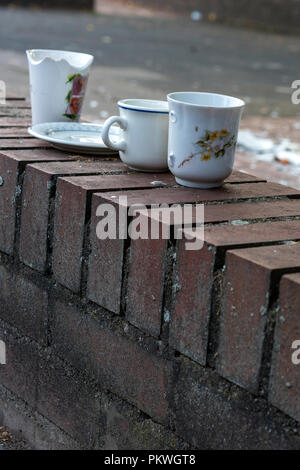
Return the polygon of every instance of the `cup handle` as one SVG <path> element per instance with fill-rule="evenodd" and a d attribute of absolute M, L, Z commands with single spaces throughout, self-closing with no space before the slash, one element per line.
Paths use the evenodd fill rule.
<path fill-rule="evenodd" d="M 177 116 L 174 110 L 170 111 L 170 119 L 172 123 L 176 123 L 177 121 Z"/>
<path fill-rule="evenodd" d="M 108 118 L 104 124 L 102 131 L 102 139 L 105 145 L 110 148 L 117 151 L 121 151 L 125 152 L 126 148 L 126 142 L 123 140 L 117 143 L 112 142 L 110 138 L 109 133 L 111 126 L 115 123 L 119 124 L 120 128 L 126 131 L 128 124 L 126 119 L 119 116 L 113 116 L 109 118 Z"/>
<path fill-rule="evenodd" d="M 169 154 L 168 159 L 168 163 L 169 169 L 175 168 L 174 167 L 175 162 L 174 164 L 175 156 L 173 152 Z"/>

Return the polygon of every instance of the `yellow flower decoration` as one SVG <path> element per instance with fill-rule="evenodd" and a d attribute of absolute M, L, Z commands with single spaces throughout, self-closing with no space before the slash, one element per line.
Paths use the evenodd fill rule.
<path fill-rule="evenodd" d="M 198 141 L 194 145 L 196 148 L 195 152 L 193 153 L 179 164 L 178 168 L 182 167 L 189 162 L 195 157 L 200 157 L 200 161 L 209 161 L 213 158 L 217 159 L 221 158 L 225 156 L 228 149 L 234 148 L 236 144 L 236 135 L 230 134 L 228 130 L 224 129 L 212 131 L 208 130 L 204 132 L 202 137 L 198 137 Z M 199 128 L 195 126 L 195 130 L 199 130 Z"/>
<path fill-rule="evenodd" d="M 219 132 L 217 131 L 213 132 L 209 135 L 209 140 L 214 141 L 218 139 L 219 137 Z"/>
<path fill-rule="evenodd" d="M 211 160 L 211 155 L 212 154 L 206 153 L 202 155 L 201 160 L 202 161 L 207 161 Z"/>

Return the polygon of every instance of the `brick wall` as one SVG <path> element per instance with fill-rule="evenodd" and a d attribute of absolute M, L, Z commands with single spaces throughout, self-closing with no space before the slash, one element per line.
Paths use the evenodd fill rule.
<path fill-rule="evenodd" d="M 150 175 L 133 173 L 116 158 L 88 158 L 60 152 L 26 134 L 26 126 L 30 121 L 30 112 L 25 102 L 9 100 L 7 108 L 0 108 L 0 175 L 3 179 L 0 188 L 0 339 L 7 344 L 7 365 L 0 365 L 0 407 L 5 425 L 17 430 L 37 448 L 48 449 L 274 449 L 300 449 L 300 367 L 291 362 L 293 340 L 300 340 L 299 320 L 300 284 L 300 191 L 270 183 L 236 171 L 220 190 L 195 191 L 177 186 L 170 174 Z M 128 203 L 188 203 L 203 202 L 205 206 L 205 237 L 203 250 L 193 252 L 185 250 L 185 240 L 99 240 L 96 236 L 96 209 L 100 203 L 113 202 L 118 208 L 118 195 L 128 196 Z M 154 180 L 161 181 L 161 187 L 152 186 Z M 185 237 L 191 236 L 191 229 L 186 228 Z"/>
<path fill-rule="evenodd" d="M 205 20 L 222 22 L 244 26 L 258 28 L 273 32 L 277 32 L 294 33 L 299 34 L 300 30 L 299 24 L 300 14 L 300 0 L 198 0 L 158 0 L 110 0 L 109 3 L 115 3 L 117 8 L 118 4 L 127 5 L 135 5 L 139 7 L 168 11 L 183 14 L 190 16 L 192 11 L 197 10 L 201 12 Z M 95 0 L 96 9 L 101 10 L 101 6 L 102 0 Z"/>
<path fill-rule="evenodd" d="M 93 10 L 94 2 L 93 0 L 51 0 L 53 1 L 45 0 L 15 0 L 11 1 L 4 0 L 0 0 L 0 6 L 6 6 L 11 5 L 23 7 L 33 7 L 46 8 L 53 9 L 51 8 L 66 9 L 76 9 L 89 10 Z"/>

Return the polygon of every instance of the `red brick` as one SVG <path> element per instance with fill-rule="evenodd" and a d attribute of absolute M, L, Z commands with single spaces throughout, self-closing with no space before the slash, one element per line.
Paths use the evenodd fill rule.
<path fill-rule="evenodd" d="M 101 398 L 100 394 L 94 388 L 72 373 L 60 362 L 56 360 L 53 356 L 48 355 L 47 357 L 41 357 L 39 364 L 38 378 L 37 409 L 42 415 L 46 417 L 66 432 L 74 439 L 84 445 L 85 448 L 92 449 L 97 441 L 98 435 L 103 432 L 103 428 L 105 424 L 100 408 Z"/>
<path fill-rule="evenodd" d="M 17 149 L 23 149 L 44 148 L 51 148 L 51 144 L 47 142 L 38 139 L 32 138 L 12 138 L 8 139 L 0 139 L 0 151 L 6 150 Z"/>
<path fill-rule="evenodd" d="M 103 399 L 103 408 L 105 407 L 107 418 L 107 423 L 105 435 L 105 446 L 100 449 L 115 449 L 128 451 L 128 449 L 141 450 L 159 450 L 164 449 L 180 451 L 189 449 L 191 447 L 179 438 L 167 428 L 153 421 L 129 405 L 125 406 L 125 402 L 120 400 L 112 399 L 114 400 Z"/>
<path fill-rule="evenodd" d="M 0 126 L 0 139 L 4 139 L 19 138 L 21 137 L 24 138 L 22 139 L 27 138 L 31 140 L 32 138 L 28 132 L 26 128 L 19 128 L 15 127 L 7 128 L 3 127 L 2 129 Z"/>
<path fill-rule="evenodd" d="M 239 226 L 231 225 L 219 225 L 205 228 L 205 241 L 210 244 L 220 247 L 236 247 L 248 244 L 256 244 L 261 243 L 272 244 L 273 242 L 299 240 L 300 238 L 300 220 L 295 220 L 293 221 L 277 221 L 262 223 L 255 223 L 248 225 Z"/>
<path fill-rule="evenodd" d="M 174 392 L 174 419 L 177 435 L 184 437 L 194 448 L 202 450 L 212 449 L 217 450 L 286 450 L 299 450 L 299 436 L 286 433 L 285 425 L 283 419 L 274 419 L 274 414 L 269 408 L 265 408 L 261 401 L 256 405 L 251 398 L 240 389 L 231 385 L 227 381 L 223 380 L 211 369 L 200 367 L 190 361 L 181 361 L 181 366 L 178 373 Z"/>
<path fill-rule="evenodd" d="M 244 220 L 252 220 L 256 219 L 258 220 L 272 218 L 279 218 L 299 216 L 300 214 L 300 201 L 296 200 L 272 200 L 269 202 L 241 203 L 237 203 L 218 205 L 211 205 L 205 206 L 204 212 L 205 222 L 206 223 L 222 222 Z"/>
<path fill-rule="evenodd" d="M 3 184 L 0 188 L 0 250 L 8 254 L 12 254 L 13 252 L 15 233 L 16 219 L 16 200 L 21 193 L 22 189 L 19 185 L 19 178 L 22 173 L 23 169 L 27 162 L 37 161 L 68 160 L 70 157 L 60 152 L 52 150 L 22 150 L 13 152 L 8 151 L 3 154 L 0 154 L 0 175 L 3 179 Z"/>
<path fill-rule="evenodd" d="M 108 389 L 117 395 L 132 403 L 156 420 L 164 423 L 168 421 L 168 395 L 170 391 L 172 375 L 172 366 L 170 362 L 155 354 L 145 350 L 130 339 L 120 334 L 116 331 L 111 331 L 104 321 L 98 320 L 88 314 L 81 313 L 74 307 L 56 301 L 54 316 L 54 325 L 52 333 L 54 350 L 65 360 L 69 361 L 74 367 L 83 369 L 97 380 L 104 389 Z"/>
<path fill-rule="evenodd" d="M 224 302 L 220 322 L 218 355 L 217 360 L 217 370 L 224 377 L 254 393 L 258 393 L 259 381 L 259 376 L 262 359 L 266 324 L 272 312 L 268 313 L 271 289 L 275 287 L 276 281 L 274 277 L 286 272 L 300 269 L 300 247 L 297 243 L 290 246 L 275 246 L 252 248 L 227 252 L 226 263 L 226 272 L 224 286 Z"/>
<path fill-rule="evenodd" d="M 21 163 L 24 165 L 29 162 L 34 163 L 42 162 L 61 161 L 69 161 L 75 160 L 77 156 L 74 156 L 67 153 L 56 150 L 53 148 L 49 148 L 45 149 L 22 149 L 6 150 L 0 153 L 12 159 Z"/>
<path fill-rule="evenodd" d="M 89 258 L 87 288 L 87 295 L 89 299 L 117 314 L 120 312 L 121 296 L 124 247 L 124 240 L 120 239 L 112 240 L 99 240 L 96 235 L 97 220 L 96 215 L 97 207 L 102 203 L 107 204 L 107 203 L 115 205 L 117 215 L 118 217 L 118 198 L 114 196 L 115 192 L 108 192 L 110 195 L 108 199 L 105 192 L 93 196 L 92 213 L 90 232 L 90 239 L 91 253 Z M 135 174 L 134 177 L 138 185 L 134 183 L 134 179 L 131 180 L 135 187 L 142 186 L 147 187 L 151 187 L 153 181 L 160 181 L 166 184 L 174 182 L 173 176 L 169 174 L 150 175 L 142 174 Z M 126 196 L 128 192 L 133 193 L 129 191 L 116 192 L 117 195 Z M 102 265 L 105 268 L 101 270 Z M 115 180 L 118 181 L 120 177 Z"/>
<path fill-rule="evenodd" d="M 7 92 L 6 95 L 6 100 L 9 101 L 11 100 L 24 101 L 26 100 L 26 98 L 20 95 L 14 94 L 16 93 L 11 93 Z"/>
<path fill-rule="evenodd" d="M 31 109 L 25 108 L 21 108 L 2 106 L 0 104 L 0 118 L 5 117 L 24 118 L 30 118 L 31 120 Z"/>
<path fill-rule="evenodd" d="M 35 409 L 36 402 L 37 380 L 38 374 L 38 357 L 35 346 L 33 344 L 29 339 L 19 337 L 15 338 L 9 333 L 7 328 L 1 325 L 0 326 L 0 339 L 6 343 L 6 365 L 0 365 L 0 383 Z"/>
<path fill-rule="evenodd" d="M 299 320 L 300 304 L 300 274 L 291 274 L 283 277 L 280 286 L 280 310 L 277 315 L 271 373 L 269 398 L 272 404 L 279 408 L 284 412 L 298 421 L 300 421 L 300 398 L 299 394 L 300 382 L 300 365 L 295 365 L 292 360 L 292 354 L 297 352 L 292 347 L 293 343 L 300 340 L 300 324 Z"/>
<path fill-rule="evenodd" d="M 87 197 L 89 192 L 124 188 L 147 187 L 151 187 L 151 183 L 157 175 L 135 174 L 125 175 L 103 175 L 76 177 L 59 179 L 57 193 L 54 230 L 53 255 L 53 271 L 56 278 L 59 282 L 75 292 L 80 291 L 80 283 L 86 213 L 89 210 Z M 103 162 L 98 171 L 104 173 L 123 172 L 127 172 L 127 167 L 119 161 L 114 162 Z M 169 175 L 165 178 L 171 179 Z"/>
<path fill-rule="evenodd" d="M 7 98 L 5 105 L 1 105 L 0 108 L 3 109 L 12 109 L 10 108 L 17 109 L 31 109 L 31 107 L 30 102 L 25 100 L 26 99 L 9 99 Z"/>
<path fill-rule="evenodd" d="M 0 188 L 1 197 L 0 198 L 0 249 L 4 252 L 11 255 L 13 252 L 14 247 L 15 231 L 16 198 L 17 185 L 19 172 L 19 164 L 14 160 L 3 155 L 0 155 L 0 174 L 3 179 L 3 184 Z"/>
<path fill-rule="evenodd" d="M 164 289 L 164 280 L 166 257 L 167 241 L 162 239 L 156 240 L 144 240 L 140 239 L 131 241 L 128 279 L 127 298 L 126 317 L 132 324 L 153 336 L 158 337 L 161 330 L 163 293 Z"/>
<path fill-rule="evenodd" d="M 275 200 L 270 199 L 269 202 L 255 202 L 249 203 L 245 202 L 226 204 L 215 204 L 205 205 L 204 210 L 204 223 L 215 223 L 241 221 L 283 218 L 300 216 L 300 203 L 298 199 L 292 200 Z M 170 208 L 152 209 L 151 212 L 147 209 L 146 211 L 141 211 L 142 214 L 161 223 L 163 219 L 168 225 L 168 216 L 173 212 L 171 206 Z M 188 224 L 184 225 L 187 227 L 202 223 L 202 220 L 197 220 L 196 207 L 192 206 L 192 217 Z M 171 224 L 178 227 L 182 227 L 182 214 L 178 214 L 175 210 L 175 218 L 171 219 Z"/>
<path fill-rule="evenodd" d="M 26 279 L 19 274 L 15 274 L 12 270 L 4 266 L 0 266 L 0 318 L 9 324 L 16 327 L 26 335 L 44 344 L 47 342 L 48 302 L 48 298 L 47 293 L 30 281 Z"/>
<path fill-rule="evenodd" d="M 203 365 L 206 364 L 208 333 L 208 326 L 211 301 L 211 292 L 213 281 L 213 271 L 215 259 L 215 251 L 205 245 L 201 251 L 186 251 L 184 241 L 180 241 L 178 247 L 176 265 L 176 278 L 173 286 L 174 292 L 174 300 L 170 324 L 170 333 L 169 342 L 172 347 Z"/>
<path fill-rule="evenodd" d="M 266 182 L 266 180 L 250 174 L 243 172 L 235 170 L 234 170 L 230 176 L 226 179 L 225 183 L 233 183 L 233 184 L 237 183 L 241 183 L 260 182 Z"/>
<path fill-rule="evenodd" d="M 258 183 L 232 184 L 224 184 L 221 188 L 215 189 L 204 190 L 180 187 L 148 190 L 130 191 L 126 193 L 129 205 L 138 204 L 142 204 L 146 205 L 168 203 L 168 204 L 179 203 L 198 203 L 216 201 L 230 201 L 263 198 L 279 197 L 280 196 L 300 197 L 300 191 L 274 183 Z M 106 194 L 107 200 L 114 196 L 118 196 L 123 195 L 122 191 L 110 194 Z"/>
<path fill-rule="evenodd" d="M 24 118 L 6 117 L 0 117 L 0 127 L 27 127 L 31 126 L 31 119 Z"/>
<path fill-rule="evenodd" d="M 47 268 L 47 254 L 49 214 L 51 193 L 55 193 L 56 178 L 59 176 L 68 175 L 96 173 L 101 172 L 107 163 L 100 160 L 93 162 L 85 162 L 79 161 L 71 162 L 51 162 L 32 165 L 27 166 L 24 180 L 20 240 L 20 260 L 29 266 L 41 272 L 45 272 Z"/>
<path fill-rule="evenodd" d="M 218 225 L 205 228 L 204 245 L 203 250 L 190 252 L 184 249 L 185 240 L 179 241 L 178 252 L 178 259 L 176 265 L 176 272 L 178 277 L 175 281 L 174 289 L 176 293 L 173 306 L 170 325 L 170 344 L 179 351 L 204 365 L 206 365 L 208 333 L 208 325 L 210 316 L 211 294 L 216 265 L 222 263 L 222 253 L 227 249 L 252 245 L 253 246 L 264 243 L 270 244 L 276 242 L 300 239 L 300 220 L 288 222 L 275 222 L 257 223 L 244 226 L 224 225 Z M 192 236 L 193 232 L 187 228 L 186 233 Z M 192 262 L 193 270 L 189 267 Z"/>
<path fill-rule="evenodd" d="M 107 239 L 103 240 L 98 239 L 96 232 L 98 221 L 96 215 L 96 211 L 99 205 L 103 203 L 102 197 L 94 194 L 92 198 L 90 233 L 90 253 L 88 263 L 87 292 L 87 298 L 116 314 L 120 314 L 123 265 L 124 249 L 124 240 L 118 238 L 114 240 Z M 117 217 L 116 223 L 118 227 L 119 222 L 118 211 L 116 211 Z"/>

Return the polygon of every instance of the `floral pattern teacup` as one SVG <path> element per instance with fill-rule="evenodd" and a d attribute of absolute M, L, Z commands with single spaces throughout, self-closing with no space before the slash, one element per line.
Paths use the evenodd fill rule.
<path fill-rule="evenodd" d="M 240 120 L 245 104 L 242 100 L 227 96 L 207 93 L 187 92 L 168 94 L 170 114 L 169 127 L 169 139 L 168 162 L 170 171 L 174 174 L 177 182 L 184 186 L 206 189 L 221 186 L 225 179 L 231 174 L 233 167 L 237 137 Z"/>

